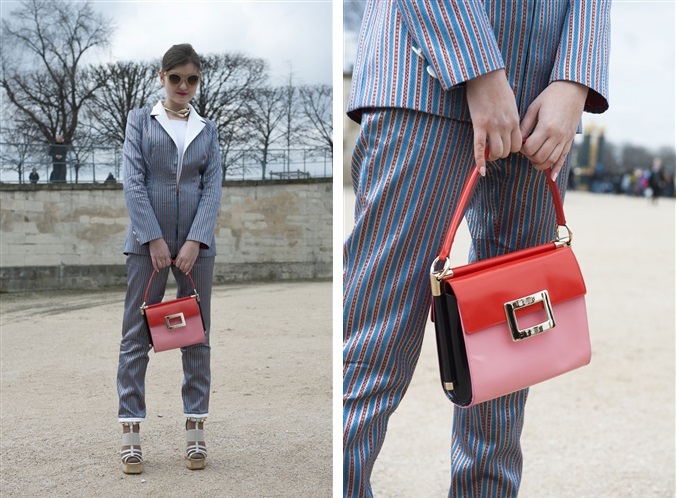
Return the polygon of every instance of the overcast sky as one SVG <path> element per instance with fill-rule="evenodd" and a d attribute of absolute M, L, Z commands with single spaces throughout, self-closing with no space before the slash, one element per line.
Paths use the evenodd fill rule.
<path fill-rule="evenodd" d="M 310 84 L 332 84 L 332 42 L 331 37 L 332 9 L 330 0 L 303 1 L 271 0 L 267 1 L 161 1 L 139 0 L 133 1 L 93 0 L 92 4 L 96 10 L 112 18 L 116 27 L 109 54 L 112 60 L 150 60 L 161 57 L 170 46 L 177 43 L 190 42 L 199 54 L 234 52 L 265 59 L 269 64 L 272 83 L 286 83 L 291 69 L 296 82 Z"/>
<path fill-rule="evenodd" d="M 618 144 L 627 142 L 652 148 L 665 145 L 674 146 L 675 136 L 675 5 L 674 1 L 660 2 L 647 0 L 639 1 L 613 0 L 612 7 L 610 81 L 610 109 L 602 115 L 585 114 L 584 123 L 592 122 L 605 127 L 607 139 Z"/>
<path fill-rule="evenodd" d="M 651 148 L 663 146 L 674 146 L 675 136 L 675 1 L 632 0 L 613 0 L 612 8 L 609 111 L 601 115 L 584 114 L 584 125 L 593 124 L 604 127 L 606 139 L 619 145 L 626 142 Z M 344 68 L 350 67 L 355 51 L 355 38 L 349 32 L 345 39 L 345 53 Z"/>

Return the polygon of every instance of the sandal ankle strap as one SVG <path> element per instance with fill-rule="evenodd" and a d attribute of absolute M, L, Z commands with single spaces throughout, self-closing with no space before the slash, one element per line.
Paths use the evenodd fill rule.
<path fill-rule="evenodd" d="M 140 433 L 128 432 L 130 433 L 123 433 L 122 438 L 122 446 L 140 446 Z"/>
<path fill-rule="evenodd" d="M 195 442 L 204 441 L 204 430 L 202 429 L 190 429 L 186 430 L 186 438 L 187 442 Z"/>

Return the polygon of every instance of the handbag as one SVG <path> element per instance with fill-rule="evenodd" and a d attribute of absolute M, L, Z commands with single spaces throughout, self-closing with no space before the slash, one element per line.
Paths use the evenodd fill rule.
<path fill-rule="evenodd" d="M 434 322 L 441 381 L 446 396 L 457 406 L 467 407 L 523 389 L 588 364 L 592 360 L 585 299 L 586 289 L 581 271 L 571 247 L 572 233 L 566 224 L 562 201 L 556 183 L 546 174 L 550 195 L 555 205 L 558 224 L 553 242 L 450 269 L 449 256 L 455 235 L 460 225 L 479 174 L 474 168 L 462 191 L 457 210 L 453 214 L 441 251 L 431 266 L 430 277 L 433 299 L 431 316 Z"/>
<path fill-rule="evenodd" d="M 190 273 L 187 274 L 193 287 L 193 295 L 149 305 L 146 304 L 151 282 L 157 271 L 153 270 L 144 295 L 144 301 L 141 307 L 141 311 L 149 331 L 151 343 L 155 352 L 184 347 L 206 342 L 206 333 L 202 316 L 199 297 L 194 282 Z"/>

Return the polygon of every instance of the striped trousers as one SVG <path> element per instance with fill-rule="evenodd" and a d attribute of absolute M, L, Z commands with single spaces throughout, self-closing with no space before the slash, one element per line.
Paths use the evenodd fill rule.
<path fill-rule="evenodd" d="M 371 497 L 370 474 L 385 437 L 388 419 L 406 392 L 419 357 L 430 304 L 429 267 L 438 251 L 464 182 L 472 168 L 472 124 L 403 109 L 381 109 L 363 113 L 361 129 L 352 157 L 352 177 L 356 198 L 354 229 L 344 244 L 344 341 L 343 345 L 344 453 L 344 497 Z M 546 180 L 521 154 L 515 154 L 487 165 L 487 176 L 479 181 L 466 215 L 472 238 L 469 261 L 491 257 L 552 240 L 556 216 L 548 197 Z M 451 478 L 449 497 L 478 498 L 516 496 L 520 482 L 522 459 L 520 444 L 526 390 L 467 409 L 454 408 L 451 449 Z M 565 189 L 566 167 L 560 176 L 560 188 Z"/>
<path fill-rule="evenodd" d="M 118 421 L 141 422 L 146 417 L 145 391 L 145 379 L 149 358 L 150 342 L 149 333 L 140 312 L 146 288 L 153 271 L 151 259 L 148 255 L 129 254 L 127 258 L 127 289 L 124 311 L 117 378 L 119 400 Z M 185 417 L 206 417 L 208 413 L 210 386 L 210 348 L 209 341 L 211 292 L 215 257 L 198 257 L 192 270 L 191 275 L 198 291 L 204 323 L 207 333 L 207 342 L 181 349 L 184 378 L 182 388 L 182 397 Z M 154 276 L 149 292 L 147 304 L 159 303 L 163 299 L 170 268 L 177 282 L 177 297 L 184 297 L 192 294 L 193 288 L 187 276 L 173 266 L 164 269 Z"/>

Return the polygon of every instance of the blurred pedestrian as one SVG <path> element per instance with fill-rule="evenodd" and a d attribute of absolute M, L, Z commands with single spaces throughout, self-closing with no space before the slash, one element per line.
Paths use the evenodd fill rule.
<path fill-rule="evenodd" d="M 116 183 L 116 180 L 112 172 L 109 172 L 108 176 L 107 177 L 104 182 L 105 183 Z"/>
<path fill-rule="evenodd" d="M 31 172 L 29 176 L 29 179 L 32 184 L 36 184 L 39 180 L 40 177 L 37 171 L 36 167 L 33 167 Z"/>
<path fill-rule="evenodd" d="M 651 200 L 652 204 L 657 204 L 659 196 L 662 196 L 667 183 L 665 174 L 663 170 L 662 162 L 660 158 L 654 159 L 648 181 L 651 192 Z"/>
<path fill-rule="evenodd" d="M 50 175 L 50 182 L 57 183 L 65 183 L 67 175 L 67 165 L 66 161 L 67 151 L 67 147 L 64 143 L 64 140 L 62 136 L 57 136 L 54 143 L 50 144 L 48 155 L 50 155 L 52 159 L 53 170 Z"/>
<path fill-rule="evenodd" d="M 632 195 L 633 191 L 633 187 L 635 180 L 633 172 L 631 169 L 626 169 L 626 171 L 622 174 L 620 186 L 622 193 L 628 195 Z"/>

